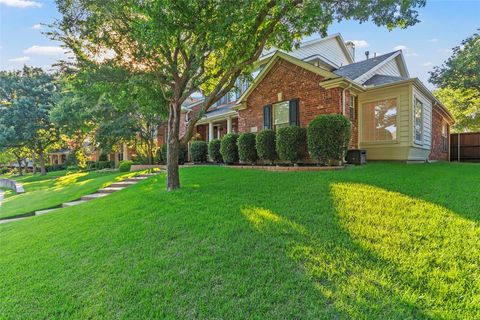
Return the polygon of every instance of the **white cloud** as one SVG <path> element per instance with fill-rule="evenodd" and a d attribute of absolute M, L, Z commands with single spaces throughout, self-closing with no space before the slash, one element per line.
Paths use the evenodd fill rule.
<path fill-rule="evenodd" d="M 437 38 L 433 38 L 427 41 L 434 43 L 435 43 L 439 41 Z"/>
<path fill-rule="evenodd" d="M 421 65 L 425 67 L 429 67 L 433 66 L 433 63 L 429 61 L 426 62 Z"/>
<path fill-rule="evenodd" d="M 349 40 L 354 43 L 356 49 L 357 48 L 364 48 L 369 47 L 369 45 L 367 41 L 363 40 Z"/>
<path fill-rule="evenodd" d="M 42 25 L 40 24 L 35 24 L 30 28 L 33 29 L 41 29 L 42 27 Z"/>
<path fill-rule="evenodd" d="M 397 51 L 398 50 L 407 50 L 407 46 L 403 45 L 398 45 L 394 47 L 393 50 Z"/>
<path fill-rule="evenodd" d="M 41 46 L 35 45 L 28 48 L 23 51 L 26 54 L 50 55 L 60 55 L 64 53 L 65 51 L 64 49 L 58 46 Z"/>
<path fill-rule="evenodd" d="M 448 54 L 452 53 L 452 50 L 450 49 L 444 48 L 446 49 L 438 49 L 437 51 L 440 53 Z"/>
<path fill-rule="evenodd" d="M 30 57 L 26 56 L 22 56 L 24 57 L 13 58 L 8 60 L 8 61 L 13 62 L 25 62 L 30 60 Z"/>
<path fill-rule="evenodd" d="M 419 54 L 414 52 L 412 53 L 405 53 L 405 56 L 410 57 L 418 57 L 419 55 Z"/>
<path fill-rule="evenodd" d="M 19 8 L 38 7 L 38 8 L 42 7 L 42 4 L 36 1 L 24 0 L 0 0 L 0 4 L 3 4 L 7 6 Z"/>

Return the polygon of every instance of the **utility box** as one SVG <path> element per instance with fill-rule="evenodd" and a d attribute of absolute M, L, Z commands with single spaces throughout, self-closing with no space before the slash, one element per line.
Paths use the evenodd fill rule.
<path fill-rule="evenodd" d="M 367 163 L 367 154 L 366 150 L 355 149 L 351 149 L 349 150 L 348 150 L 346 159 L 348 164 L 363 165 Z"/>

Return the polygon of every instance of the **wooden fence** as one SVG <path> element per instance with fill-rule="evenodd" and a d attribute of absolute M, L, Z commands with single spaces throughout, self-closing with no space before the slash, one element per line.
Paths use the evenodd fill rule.
<path fill-rule="evenodd" d="M 450 161 L 456 161 L 473 162 L 480 161 L 480 132 L 478 133 L 470 133 L 450 134 Z"/>

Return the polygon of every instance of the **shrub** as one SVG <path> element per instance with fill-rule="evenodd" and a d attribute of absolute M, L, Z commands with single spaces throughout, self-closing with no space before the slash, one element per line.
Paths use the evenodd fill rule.
<path fill-rule="evenodd" d="M 190 149 L 192 161 L 195 162 L 206 162 L 207 160 L 208 150 L 208 146 L 206 142 L 204 141 L 198 140 L 200 141 L 194 141 L 191 145 Z"/>
<path fill-rule="evenodd" d="M 76 166 L 78 163 L 78 161 L 76 157 L 76 153 L 74 151 L 70 151 L 67 155 L 66 157 L 66 161 L 65 162 L 67 166 Z"/>
<path fill-rule="evenodd" d="M 219 163 L 223 161 L 223 159 L 221 153 L 220 154 L 221 141 L 217 139 L 210 141 L 208 147 L 208 153 L 211 161 L 213 161 Z"/>
<path fill-rule="evenodd" d="M 276 140 L 275 131 L 270 129 L 265 129 L 256 135 L 256 150 L 259 158 L 263 160 L 268 160 L 273 163 L 277 158 L 276 147 Z"/>
<path fill-rule="evenodd" d="M 119 171 L 122 172 L 129 172 L 133 163 L 132 161 L 124 160 L 126 161 L 121 161 L 119 165 Z"/>
<path fill-rule="evenodd" d="M 167 144 L 163 144 L 159 150 L 160 151 L 159 153 L 157 149 L 157 159 L 159 163 L 166 164 L 167 160 Z M 186 147 L 184 147 L 180 146 L 179 151 L 179 164 L 183 164 L 187 161 L 188 155 L 188 151 Z"/>
<path fill-rule="evenodd" d="M 5 167 L 0 167 L 0 174 L 5 174 L 9 172 L 10 171 L 9 168 Z"/>
<path fill-rule="evenodd" d="M 59 171 L 67 169 L 65 164 L 54 164 L 52 165 L 45 165 L 45 168 L 47 172 Z"/>
<path fill-rule="evenodd" d="M 97 168 L 98 170 L 107 169 L 112 169 L 116 166 L 115 165 L 114 161 L 98 161 L 97 164 Z"/>
<path fill-rule="evenodd" d="M 345 116 L 337 114 L 335 115 L 322 115 L 315 118 L 309 125 L 307 132 L 308 149 L 311 156 L 321 162 L 326 163 L 330 163 L 333 161 L 342 161 L 348 148 L 351 135 L 351 123 Z"/>
<path fill-rule="evenodd" d="M 80 169 L 79 166 L 75 165 L 70 165 L 65 168 L 69 171 L 78 171 Z"/>
<path fill-rule="evenodd" d="M 306 129 L 296 126 L 288 126 L 277 130 L 276 138 L 276 150 L 281 160 L 288 161 L 292 163 L 296 163 L 301 160 L 305 159 L 306 147 Z"/>
<path fill-rule="evenodd" d="M 230 164 L 237 163 L 238 161 L 238 150 L 237 143 L 238 135 L 233 133 L 229 133 L 231 134 L 226 134 L 222 139 L 221 141 L 220 152 L 225 163 Z"/>
<path fill-rule="evenodd" d="M 108 154 L 103 152 L 99 155 L 99 159 L 97 160 L 102 161 L 108 161 Z"/>
<path fill-rule="evenodd" d="M 250 163 L 254 164 L 257 161 L 258 157 L 255 145 L 256 137 L 255 139 L 255 134 L 251 133 L 243 133 L 239 135 L 237 143 L 239 159 L 241 162 Z"/>

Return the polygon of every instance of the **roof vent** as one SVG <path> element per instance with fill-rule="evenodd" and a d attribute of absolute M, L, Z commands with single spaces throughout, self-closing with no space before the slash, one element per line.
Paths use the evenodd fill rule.
<path fill-rule="evenodd" d="M 365 55 L 367 60 L 369 59 L 369 56 L 370 52 L 369 51 L 365 51 Z"/>

